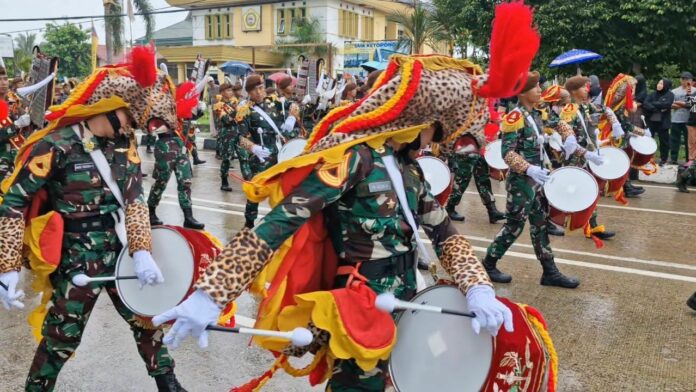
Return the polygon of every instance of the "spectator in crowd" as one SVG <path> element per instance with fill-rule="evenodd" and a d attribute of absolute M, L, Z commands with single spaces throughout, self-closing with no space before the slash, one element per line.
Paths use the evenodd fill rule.
<path fill-rule="evenodd" d="M 641 117 L 644 115 L 643 110 L 643 105 L 648 95 L 646 79 L 643 74 L 638 74 L 635 78 L 637 82 L 635 89 L 634 98 L 634 102 L 637 108 L 636 111 L 630 113 L 629 115 L 631 123 L 635 126 L 642 128 L 646 126 Z"/>
<path fill-rule="evenodd" d="M 678 163 L 679 153 L 682 142 L 686 151 L 686 156 L 690 156 L 687 137 L 688 134 L 686 125 L 689 115 L 689 108 L 686 102 L 686 98 L 687 90 L 691 89 L 693 80 L 693 75 L 689 72 L 683 72 L 680 77 L 681 86 L 671 91 L 674 95 L 674 102 L 672 107 L 671 147 L 671 159 L 672 163 Z"/>
<path fill-rule="evenodd" d="M 670 91 L 671 85 L 671 79 L 663 78 L 657 83 L 656 90 L 649 94 L 643 105 L 643 111 L 644 111 L 648 127 L 656 139 L 659 138 L 660 150 L 660 166 L 668 162 L 670 151 L 670 139 L 669 130 L 671 122 L 671 110 L 674 99 L 674 94 Z"/>
<path fill-rule="evenodd" d="M 594 75 L 590 75 L 589 80 L 590 78 L 590 89 L 589 96 L 591 103 L 600 105 L 603 104 L 603 94 L 598 76 Z"/>
<path fill-rule="evenodd" d="M 686 103 L 689 108 L 689 116 L 687 122 L 688 137 L 687 160 L 690 164 L 696 157 L 696 88 L 692 82 L 687 89 L 685 100 Z"/>

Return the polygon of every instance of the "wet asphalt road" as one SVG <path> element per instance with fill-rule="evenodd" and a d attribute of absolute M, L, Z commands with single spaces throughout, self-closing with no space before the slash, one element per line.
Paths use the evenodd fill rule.
<path fill-rule="evenodd" d="M 599 210 L 600 222 L 619 234 L 600 251 L 579 233 L 551 238 L 558 265 L 564 273 L 581 278 L 582 284 L 577 290 L 568 290 L 544 287 L 538 285 L 541 269 L 532 250 L 527 229 L 498 265 L 501 269 L 514 275 L 513 283 L 496 286 L 498 294 L 537 307 L 546 317 L 560 360 L 559 391 L 696 391 L 696 315 L 684 303 L 696 289 L 696 194 L 679 194 L 672 187 L 643 184 L 647 190 L 641 199 L 632 199 L 629 207 L 620 207 L 611 199 L 601 199 Z M 155 384 L 147 375 L 135 348 L 128 327 L 118 316 L 107 297 L 103 295 L 95 308 L 76 356 L 62 370 L 56 391 L 155 391 Z M 249 346 L 245 337 L 212 334 L 209 349 L 201 351 L 191 340 L 172 353 L 177 362 L 176 374 L 188 391 L 225 391 L 263 373 L 273 362 L 271 355 Z M 219 192 L 219 164 L 208 151 L 201 156 L 209 162 L 194 169 L 194 214 L 215 235 L 224 240 L 243 226 L 244 199 L 239 184 L 233 184 L 234 193 Z M 36 345 L 25 322 L 28 311 L 7 313 L 3 309 L 0 313 L 0 340 L 3 350 L 0 361 L 0 391 L 20 391 Z M 458 228 L 466 234 L 481 257 L 501 225 L 488 223 L 485 209 L 477 196 L 472 183 L 459 209 L 468 219 Z M 183 218 L 177 202 L 175 182 L 172 178 L 158 213 L 167 224 L 182 224 Z M 303 379 L 294 379 L 279 371 L 264 389 L 270 391 L 313 391 Z M 239 301 L 239 315 L 254 317 L 255 303 L 246 294 Z M 504 210 L 504 186 L 494 181 L 494 191 L 499 209 Z M 151 173 L 154 157 L 142 151 L 145 173 Z M 35 295 L 25 303 L 29 309 L 39 302 Z M 24 279 L 25 290 L 29 290 L 28 279 Z M 152 183 L 148 177 L 146 190 Z M 267 211 L 262 204 L 261 215 Z"/>

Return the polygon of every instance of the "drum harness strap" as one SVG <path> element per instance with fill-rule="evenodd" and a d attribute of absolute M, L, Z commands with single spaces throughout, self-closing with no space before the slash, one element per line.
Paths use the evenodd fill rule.
<path fill-rule="evenodd" d="M 528 113 L 525 117 L 526 119 L 531 125 L 537 137 L 537 144 L 539 144 L 541 158 L 544 166 L 550 169 L 551 165 L 550 160 L 546 153 L 544 146 L 543 138 L 540 133 L 536 123 L 532 115 Z M 519 110 L 518 108 L 514 110 Z"/>
<path fill-rule="evenodd" d="M 598 147 L 599 143 L 593 138 L 589 135 L 588 129 L 584 119 L 585 113 L 583 108 L 581 105 L 580 110 L 580 112 L 578 116 L 578 118 L 579 118 L 584 131 L 585 135 L 587 139 L 593 146 L 597 152 L 597 154 L 600 154 L 600 151 Z"/>
<path fill-rule="evenodd" d="M 88 151 L 102 178 L 118 202 L 121 207 L 115 212 L 110 213 L 115 221 L 115 231 L 121 243 L 124 247 L 127 245 L 127 240 L 125 224 L 125 206 L 123 197 L 119 187 L 114 180 L 112 176 L 110 167 L 102 151 L 98 148 L 91 148 L 85 145 L 85 150 Z M 85 143 L 89 144 L 94 136 L 89 129 L 78 124 L 72 126 L 72 127 L 77 136 Z"/>

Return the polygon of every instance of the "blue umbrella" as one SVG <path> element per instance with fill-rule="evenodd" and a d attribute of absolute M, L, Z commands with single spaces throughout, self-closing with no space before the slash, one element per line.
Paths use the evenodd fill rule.
<path fill-rule="evenodd" d="M 377 70 L 385 70 L 388 63 L 388 61 L 369 61 L 364 63 L 360 64 L 360 68 L 361 67 L 367 71 L 370 72 Z"/>
<path fill-rule="evenodd" d="M 233 75 L 238 76 L 243 76 L 249 73 L 254 72 L 254 70 L 249 64 L 241 62 L 235 61 L 228 61 L 219 67 L 224 73 Z"/>
<path fill-rule="evenodd" d="M 603 56 L 593 52 L 585 50 L 579 49 L 574 49 L 560 55 L 553 60 L 549 66 L 551 68 L 574 64 L 577 64 L 585 62 L 603 58 Z"/>

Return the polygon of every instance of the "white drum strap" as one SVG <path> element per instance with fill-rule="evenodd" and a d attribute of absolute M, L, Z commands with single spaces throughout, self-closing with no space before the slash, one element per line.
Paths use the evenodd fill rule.
<path fill-rule="evenodd" d="M 114 180 L 111 173 L 111 169 L 102 151 L 98 148 L 94 148 L 89 153 L 103 180 L 116 199 L 120 206 L 116 213 L 112 212 L 112 216 L 116 222 L 115 229 L 117 235 L 124 248 L 127 243 L 127 239 L 125 223 L 125 216 L 124 212 L 125 206 L 123 197 L 119 187 Z M 77 124 L 72 126 L 73 130 L 80 139 L 86 138 L 91 139 L 94 135 L 86 128 Z"/>
<path fill-rule="evenodd" d="M 391 182 L 394 187 L 401 209 L 415 237 L 419 253 L 427 263 L 431 263 L 432 259 L 424 243 L 420 237 L 416 223 L 411 210 L 410 210 L 404 187 L 402 175 L 392 155 L 383 155 L 382 159 L 388 174 Z M 417 290 L 420 291 L 426 287 L 424 279 L 417 268 L 417 263 L 418 259 L 416 256 L 413 268 L 414 268 L 417 282 Z"/>
<path fill-rule="evenodd" d="M 276 144 L 279 151 L 282 146 L 282 143 L 283 137 L 276 125 L 275 123 L 267 113 L 261 108 L 257 105 L 255 105 L 251 108 L 256 112 L 264 118 L 267 123 L 269 123 L 277 135 L 276 142 Z"/>
<path fill-rule="evenodd" d="M 536 134 L 537 140 L 543 140 L 543 139 L 539 131 L 536 123 L 534 120 L 533 116 L 530 114 L 526 116 L 527 120 L 531 125 Z M 550 159 L 548 157 L 544 148 L 544 143 L 540 143 L 536 142 L 539 144 L 540 151 L 540 155 L 544 164 L 551 167 Z"/>
<path fill-rule="evenodd" d="M 594 145 L 598 153 L 599 153 L 598 142 L 593 138 L 589 135 L 589 132 L 585 122 L 584 116 L 585 112 L 581 110 L 578 116 L 580 120 L 582 126 L 586 137 L 588 141 Z"/>

